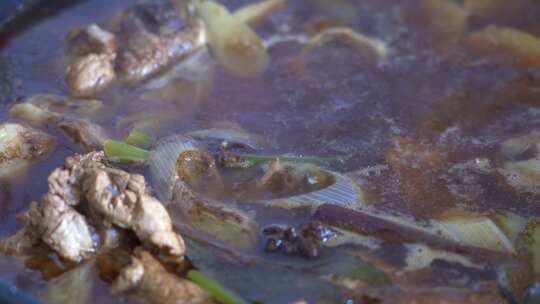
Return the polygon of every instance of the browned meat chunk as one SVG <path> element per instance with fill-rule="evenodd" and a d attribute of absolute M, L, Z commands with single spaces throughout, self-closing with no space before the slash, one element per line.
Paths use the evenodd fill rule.
<path fill-rule="evenodd" d="M 19 172 L 31 163 L 45 158 L 54 147 L 56 142 L 54 138 L 47 134 L 42 132 L 19 124 L 11 123 L 0 124 L 0 178 L 10 177 L 14 174 Z"/>
<path fill-rule="evenodd" d="M 102 127 L 87 120 L 83 120 L 69 119 L 61 122 L 56 126 L 62 131 L 76 144 L 83 147 L 86 152 L 96 151 L 97 150 L 102 150 L 104 141 L 109 138 L 106 131 Z"/>
<path fill-rule="evenodd" d="M 33 248 L 40 240 L 58 253 L 63 258 L 72 261 L 77 261 L 84 257 L 85 254 L 95 250 L 95 245 L 92 239 L 90 227 L 84 217 L 59 197 L 51 194 L 45 195 L 40 204 L 35 202 L 31 204 L 29 211 L 20 215 L 18 219 L 26 225 L 19 232 L 5 240 L 0 242 L 0 250 L 10 254 L 24 254 Z"/>
<path fill-rule="evenodd" d="M 185 245 L 181 236 L 173 231 L 172 222 L 164 206 L 156 199 L 149 195 L 149 190 L 144 177 L 106 166 L 103 152 L 93 152 L 83 156 L 78 155 L 67 159 L 65 166 L 57 169 L 49 176 L 49 191 L 42 199 L 40 204 L 34 202 L 28 211 L 19 217 L 25 226 L 20 232 L 0 243 L 0 250 L 12 254 L 21 254 L 32 245 L 40 240 L 58 253 L 63 258 L 74 261 L 84 258 L 85 253 L 97 250 L 91 235 L 92 228 L 87 221 L 89 217 L 91 223 L 103 227 L 108 227 L 112 224 L 125 229 L 132 229 L 143 244 L 160 250 L 166 254 L 181 258 L 185 253 Z M 75 210 L 75 206 L 83 212 L 82 214 Z"/>
<path fill-rule="evenodd" d="M 133 82 L 145 79 L 169 65 L 181 59 L 204 46 L 205 42 L 204 30 L 201 22 L 196 19 L 188 8 L 187 1 L 181 0 L 174 3 L 148 3 L 135 5 L 109 20 L 102 27 L 93 24 L 84 29 L 75 29 L 67 37 L 71 55 L 76 58 L 68 69 L 67 81 L 73 94 L 86 96 L 93 94 L 105 88 L 114 80 L 116 74 L 128 82 Z"/>
<path fill-rule="evenodd" d="M 22 221 L 26 224 L 26 229 L 33 229 L 43 242 L 58 253 L 63 258 L 74 261 L 81 259 L 87 253 L 95 250 L 91 234 L 91 230 L 84 216 L 79 213 L 65 203 L 62 199 L 57 196 L 51 195 L 45 195 L 40 204 L 33 203 L 27 213 L 21 217 Z"/>
<path fill-rule="evenodd" d="M 67 76 L 67 82 L 73 94 L 77 96 L 88 96 L 108 86 L 116 77 L 113 65 L 113 56 L 106 54 L 89 54 L 76 60 L 68 67 Z"/>
<path fill-rule="evenodd" d="M 93 53 L 98 54 L 102 53 L 105 54 L 114 54 L 117 50 L 117 43 L 115 35 L 96 24 L 92 24 L 83 29 L 79 28 L 73 30 L 68 33 L 67 39 L 70 46 L 70 51 L 73 55 L 82 56 Z"/>
<path fill-rule="evenodd" d="M 146 303 L 161 303 L 165 304 L 169 303 L 173 304 L 182 303 L 213 303 L 211 297 L 202 289 L 197 285 L 187 280 L 178 277 L 169 272 L 149 253 L 143 250 L 138 249 L 135 254 L 130 265 L 122 269 L 119 276 L 113 284 L 113 292 L 120 293 L 130 291 L 133 296 L 141 302 Z"/>
<path fill-rule="evenodd" d="M 86 172 L 82 187 L 90 207 L 102 216 L 104 220 L 123 228 L 133 229 L 141 241 L 149 245 L 155 246 L 172 255 L 179 256 L 185 254 L 185 245 L 182 238 L 173 232 L 171 220 L 165 208 L 159 201 L 148 194 L 148 190 L 143 176 L 127 173 L 121 170 L 109 168 L 94 168 Z"/>
<path fill-rule="evenodd" d="M 180 256 L 185 254 L 185 245 L 182 238 L 172 230 L 172 222 L 166 210 L 158 200 L 148 195 L 141 195 L 135 209 L 133 221 L 133 229 L 138 237 L 168 253 L 170 255 Z"/>
<path fill-rule="evenodd" d="M 275 193 L 279 193 L 291 195 L 297 193 L 305 193 L 321 189 L 330 185 L 333 183 L 332 177 L 325 173 L 317 167 L 309 164 L 300 164 L 281 162 L 278 158 L 270 163 L 265 173 L 258 182 L 258 186 L 265 191 L 270 191 Z"/>
<path fill-rule="evenodd" d="M 152 3 L 137 5 L 125 11 L 117 18 L 118 22 L 113 24 L 112 31 L 117 34 L 121 48 L 118 54 L 118 64 L 119 72 L 128 81 L 136 81 L 144 79 L 171 63 L 182 58 L 203 46 L 205 42 L 203 26 L 188 10 L 187 1 L 175 1 L 177 5 Z"/>

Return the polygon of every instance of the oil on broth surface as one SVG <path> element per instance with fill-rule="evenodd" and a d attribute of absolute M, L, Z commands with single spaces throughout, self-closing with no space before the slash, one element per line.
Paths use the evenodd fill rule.
<path fill-rule="evenodd" d="M 135 121 L 145 121 L 152 136 L 159 137 L 233 125 L 261 138 L 264 155 L 301 155 L 343 158 L 339 163 L 322 167 L 341 173 L 361 188 L 367 213 L 350 214 L 353 224 L 341 223 L 338 215 L 345 210 L 320 209 L 316 212 L 303 209 L 288 210 L 252 203 L 253 197 L 237 195 L 251 176 L 228 169 L 221 172 L 226 184 L 235 189 L 218 198 L 253 215 L 261 230 L 256 232 L 257 247 L 246 252 L 225 248 L 219 254 L 217 247 L 188 238 L 188 256 L 195 266 L 207 271 L 247 299 L 267 303 L 283 303 L 306 298 L 307 302 L 366 301 L 374 297 L 391 304 L 396 296 L 406 303 L 411 298 L 446 298 L 450 301 L 499 301 L 496 270 L 508 264 L 532 263 L 521 235 L 508 227 L 517 222 L 532 220 L 539 216 L 540 178 L 537 161 L 540 154 L 540 139 L 529 134 L 540 128 L 540 103 L 538 63 L 540 56 L 540 5 L 534 1 L 488 1 L 414 0 L 355 1 L 291 0 L 253 28 L 268 46 L 269 66 L 261 76 L 239 79 L 206 56 L 196 63 L 193 79 L 159 85 L 159 81 L 127 86 L 115 84 L 94 97 L 104 102 L 104 109 L 92 118 L 115 138 L 125 138 Z M 90 0 L 42 22 L 11 40 L 0 52 L 0 63 L 6 67 L 1 73 L 11 83 L 0 106 L 1 121 L 10 119 L 8 111 L 14 104 L 39 93 L 70 95 L 64 79 L 67 63 L 65 35 L 73 28 L 103 21 L 137 2 Z M 33 165 L 24 176 L 0 181 L 0 237 L 5 238 L 19 228 L 14 216 L 47 191 L 47 175 L 71 154 L 84 151 L 52 127 L 47 129 L 59 139 L 55 151 L 45 160 Z M 319 258 L 313 259 L 264 252 L 269 238 L 261 228 L 278 224 L 300 230 L 315 218 L 343 235 L 324 244 Z M 0 257 L 0 277 L 35 295 L 47 284 L 38 273 L 24 267 L 22 258 Z M 488 227 L 488 220 L 509 244 L 479 244 L 472 233 Z M 100 302 L 114 302 L 104 281 L 93 288 Z M 385 54 L 379 53 L 351 32 L 383 43 Z M 411 239 L 383 225 L 393 223 L 397 230 L 413 227 Z M 219 1 L 233 11 L 250 1 Z M 500 253 L 489 261 L 495 264 L 482 265 L 478 255 Z M 510 291 L 519 300 L 534 280 L 525 282 L 526 287 Z M 469 222 L 481 223 L 460 234 L 455 226 L 467 226 Z M 440 234 L 449 238 L 458 249 L 440 243 Z M 150 176 L 147 169 L 136 166 L 129 169 Z M 347 273 L 348 264 L 358 266 L 357 273 Z M 382 280 L 369 271 L 387 273 Z M 335 29 L 348 29 L 337 34 L 327 34 Z M 507 140 L 526 137 L 516 144 Z"/>

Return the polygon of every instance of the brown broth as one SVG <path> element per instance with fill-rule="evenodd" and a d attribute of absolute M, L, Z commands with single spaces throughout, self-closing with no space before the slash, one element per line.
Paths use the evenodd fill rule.
<path fill-rule="evenodd" d="M 482 56 L 471 52 L 460 43 L 444 46 L 422 17 L 419 0 L 354 1 L 298 0 L 289 2 L 286 9 L 277 13 L 255 29 L 265 39 L 287 28 L 292 33 L 301 33 L 328 24 L 340 24 L 385 41 L 389 50 L 388 61 L 378 67 L 366 61 L 346 43 L 318 49 L 307 58 L 308 77 L 297 66 L 297 55 L 303 47 L 295 42 L 277 44 L 269 50 L 271 61 L 269 69 L 261 77 L 247 80 L 233 77 L 218 67 L 211 92 L 205 100 L 198 101 L 182 96 L 142 99 L 143 88 L 114 87 L 98 96 L 111 114 L 101 117 L 99 123 L 121 138 L 129 131 L 115 127 L 119 120 L 137 113 L 174 116 L 174 122 L 156 132 L 157 136 L 186 132 L 205 127 L 216 121 L 234 122 L 248 131 L 261 136 L 268 143 L 263 153 L 271 154 L 289 153 L 322 156 L 348 155 L 348 161 L 342 166 L 333 168 L 358 180 L 381 210 L 405 213 L 421 219 L 438 218 L 447 213 L 474 212 L 484 214 L 499 210 L 509 210 L 529 218 L 539 216 L 539 194 L 524 194 L 510 188 L 499 175 L 470 172 L 462 168 L 465 162 L 479 158 L 488 158 L 494 168 L 506 160 L 499 150 L 499 142 L 540 128 L 540 75 L 537 68 L 520 67 L 496 56 Z M 0 120 L 7 120 L 7 111 L 13 103 L 38 93 L 69 94 L 64 79 L 66 61 L 64 55 L 66 33 L 73 27 L 102 21 L 138 0 L 113 1 L 91 0 L 63 12 L 53 18 L 45 20 L 12 39 L 0 52 L 0 64 L 7 67 L 0 72 L 8 77 L 13 85 L 0 104 Z M 253 267 L 231 261 L 227 254 L 208 254 L 210 246 L 190 241 L 190 257 L 197 267 L 207 270 L 250 300 L 260 300 L 266 303 L 284 303 L 303 298 L 313 301 L 342 301 L 368 291 L 335 290 L 330 286 L 320 287 L 322 283 L 309 270 L 318 262 L 264 253 L 262 246 L 248 257 L 256 260 Z M 53 130 L 48 130 L 59 137 L 59 145 L 49 159 L 35 165 L 19 180 L 0 182 L 0 237 L 4 237 L 19 229 L 14 216 L 47 191 L 46 177 L 52 169 L 62 164 L 65 157 L 81 150 Z M 494 280 L 493 269 L 479 272 L 449 263 L 441 262 L 434 266 L 434 272 L 410 278 L 412 282 L 421 282 L 423 288 L 446 286 L 461 288 L 474 283 Z M 540 5 L 532 1 L 522 1 L 517 11 L 474 19 L 473 28 L 481 28 L 487 24 L 511 26 L 536 34 L 540 32 Z M 0 277 L 30 293 L 37 294 L 45 283 L 37 273 L 24 268 L 20 260 L 2 256 L 0 260 Z M 298 226 L 309 219 L 309 213 L 301 210 L 290 212 L 243 203 L 242 208 L 255 213 L 260 225 L 280 223 Z M 374 256 L 398 268 L 403 265 L 404 249 L 396 244 L 386 244 L 373 253 L 361 248 L 362 254 Z M 394 142 L 399 139 L 412 141 L 413 157 L 393 156 Z M 101 282 L 94 290 L 100 303 L 113 302 L 105 283 Z M 349 251 L 331 249 L 324 251 L 323 260 L 338 260 Z M 384 168 L 380 174 L 359 175 L 359 169 L 378 165 Z M 250 1 L 224 0 L 225 6 L 235 8 Z"/>

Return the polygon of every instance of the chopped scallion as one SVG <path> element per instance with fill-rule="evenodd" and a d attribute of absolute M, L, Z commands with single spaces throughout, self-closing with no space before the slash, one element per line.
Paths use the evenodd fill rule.
<path fill-rule="evenodd" d="M 302 156 L 283 156 L 275 155 L 277 156 L 259 155 L 252 155 L 240 154 L 242 155 L 237 155 L 239 158 L 250 163 L 253 166 L 278 159 L 278 160 L 287 162 L 308 163 L 322 165 L 329 165 L 341 161 L 341 159 L 337 157 L 324 157 Z"/>
<path fill-rule="evenodd" d="M 134 162 L 143 162 L 149 159 L 150 153 L 149 151 L 123 142 L 109 139 L 104 142 L 104 150 L 107 158 L 112 159 L 119 161 Z"/>
<path fill-rule="evenodd" d="M 192 270 L 187 273 L 187 277 L 191 280 L 196 283 L 207 291 L 218 301 L 224 304 L 247 304 L 248 302 L 243 299 L 239 296 L 216 281 L 205 274 L 195 270 Z"/>
<path fill-rule="evenodd" d="M 125 140 L 126 143 L 132 145 L 139 147 L 146 147 L 150 145 L 154 140 L 154 138 L 144 133 L 134 129 L 130 132 L 128 136 Z"/>

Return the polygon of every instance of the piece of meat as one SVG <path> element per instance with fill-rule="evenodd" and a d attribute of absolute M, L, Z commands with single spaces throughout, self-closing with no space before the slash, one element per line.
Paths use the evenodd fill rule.
<path fill-rule="evenodd" d="M 105 157 L 103 152 L 96 152 L 83 155 L 77 155 L 67 158 L 63 166 L 54 170 L 48 178 L 49 192 L 50 193 L 60 197 L 69 205 L 73 206 L 78 205 L 82 198 L 82 183 L 81 181 L 83 176 L 86 171 L 96 168 L 105 168 L 104 162 Z"/>
<path fill-rule="evenodd" d="M 117 42 L 114 34 L 102 28 L 98 25 L 94 23 L 89 25 L 85 28 L 76 28 L 68 33 L 67 38 L 71 55 L 76 56 L 83 56 L 94 53 L 95 54 L 115 54 L 117 50 Z"/>
<path fill-rule="evenodd" d="M 132 223 L 133 210 L 137 199 L 137 193 L 127 188 L 130 178 L 130 174 L 120 170 L 110 170 L 99 168 L 87 170 L 82 186 L 85 196 L 88 200 L 89 206 L 103 217 L 103 220 L 123 228 L 129 228 Z"/>
<path fill-rule="evenodd" d="M 103 152 L 94 152 L 84 155 L 78 155 L 67 158 L 64 166 L 56 169 L 49 177 L 49 191 L 43 197 L 40 203 L 33 203 L 28 211 L 19 217 L 24 226 L 21 231 L 0 243 L 0 250 L 10 254 L 22 254 L 35 243 L 43 242 L 65 259 L 75 261 L 85 257 L 86 253 L 97 250 L 97 243 L 93 241 L 91 231 L 96 230 L 110 229 L 112 225 L 133 231 L 144 245 L 172 257 L 181 258 L 185 253 L 185 245 L 181 236 L 173 231 L 171 220 L 164 206 L 155 198 L 149 195 L 149 189 L 143 176 L 136 174 L 130 174 L 122 170 L 107 166 Z M 105 239 L 100 243 L 107 245 Z"/>
<path fill-rule="evenodd" d="M 26 229 L 33 229 L 37 235 L 39 235 L 42 241 L 59 254 L 61 257 L 71 261 L 78 261 L 85 257 L 85 254 L 95 251 L 95 245 L 92 238 L 91 229 L 84 216 L 68 205 L 58 196 L 46 194 L 40 204 L 34 203 L 31 206 L 29 211 L 22 218 L 22 222 L 26 224 Z"/>
<path fill-rule="evenodd" d="M 133 229 L 139 238 L 159 248 L 163 251 L 170 255 L 177 256 L 181 256 L 185 254 L 186 248 L 185 244 L 182 238 L 173 231 L 171 219 L 163 205 L 155 198 L 144 194 L 139 196 L 139 199 L 136 205 L 133 220 Z"/>
<path fill-rule="evenodd" d="M 268 166 L 265 171 L 265 174 L 257 182 L 260 189 L 264 191 L 270 191 L 276 193 L 288 194 L 291 195 L 295 193 L 305 193 L 323 188 L 331 185 L 333 181 L 330 175 L 326 174 L 319 168 L 310 164 L 301 164 L 289 162 L 283 162 L 276 158 Z"/>
<path fill-rule="evenodd" d="M 180 278 L 169 272 L 149 253 L 139 248 L 132 259 L 131 264 L 121 270 L 120 274 L 113 284 L 112 288 L 114 293 L 130 292 L 133 297 L 143 303 L 160 303 L 164 304 L 191 303 L 213 303 L 212 299 L 204 290 L 194 283 L 190 281 Z"/>
<path fill-rule="evenodd" d="M 16 103 L 10 108 L 9 113 L 10 117 L 22 120 L 33 126 L 40 127 L 45 127 L 49 124 L 56 123 L 63 119 L 76 119 L 92 117 L 99 115 L 99 111 L 104 104 L 100 101 L 95 99 L 81 98 L 70 98 L 62 96 L 50 94 L 37 94 L 25 99 L 21 102 Z"/>
<path fill-rule="evenodd" d="M 132 229 L 143 243 L 163 250 L 169 255 L 181 256 L 185 254 L 185 245 L 182 238 L 173 231 L 171 220 L 164 206 L 155 198 L 149 195 L 144 176 L 133 174 L 129 174 L 121 170 L 109 168 L 104 169 L 99 168 L 88 171 L 83 182 L 83 191 L 90 207 L 102 216 L 104 220 L 123 228 Z"/>
<path fill-rule="evenodd" d="M 107 133 L 105 129 L 100 126 L 96 124 L 86 120 L 72 119 L 67 119 L 58 123 L 57 126 L 71 141 L 80 146 L 87 152 L 99 150 L 103 149 L 103 144 L 106 139 L 110 138 Z"/>
<path fill-rule="evenodd" d="M 67 82 L 74 95 L 88 96 L 97 93 L 109 85 L 117 76 L 130 83 L 146 79 L 170 65 L 177 62 L 197 50 L 205 47 L 205 33 L 202 24 L 188 7 L 188 1 L 180 0 L 172 4 L 168 2 L 157 2 L 138 4 L 125 10 L 102 25 L 92 24 L 84 29 L 74 29 L 67 37 L 70 55 L 74 58 L 68 70 Z"/>
<path fill-rule="evenodd" d="M 59 256 L 69 261 L 79 261 L 87 254 L 95 251 L 95 244 L 92 238 L 91 229 L 84 216 L 77 212 L 74 208 L 70 206 L 60 197 L 49 193 L 44 196 L 41 203 L 33 202 L 28 211 L 19 215 L 18 218 L 25 226 L 12 236 L 4 240 L 0 241 L 0 251 L 13 255 L 21 255 L 26 254 L 42 242 L 57 252 Z"/>
<path fill-rule="evenodd" d="M 196 19 L 187 7 L 188 1 L 176 1 L 174 6 L 169 3 L 148 3 L 136 5 L 124 11 L 121 15 L 116 17 L 116 22 L 113 22 L 111 29 L 117 35 L 121 47 L 118 53 L 117 66 L 121 75 L 129 82 L 138 81 L 144 79 L 165 67 L 169 64 L 181 59 L 204 46 L 205 42 L 204 30 L 201 22 Z"/>
<path fill-rule="evenodd" d="M 77 59 L 68 67 L 66 80 L 73 95 L 78 96 L 89 96 L 101 90 L 109 85 L 116 77 L 113 64 L 114 56 L 109 54 L 90 54 Z"/>
<path fill-rule="evenodd" d="M 51 136 L 43 132 L 15 123 L 5 123 L 0 125 L 0 178 L 5 178 L 19 172 L 33 162 L 46 158 L 55 146 L 56 140 Z"/>

